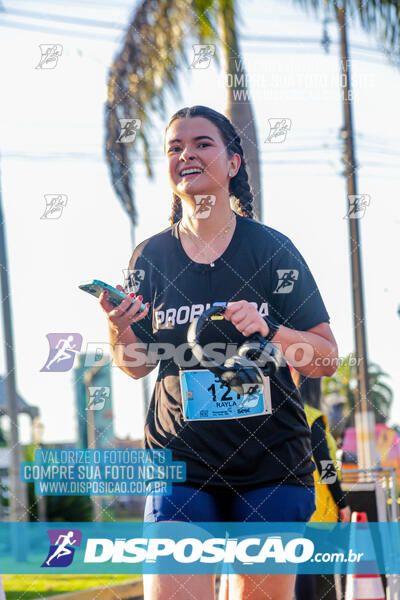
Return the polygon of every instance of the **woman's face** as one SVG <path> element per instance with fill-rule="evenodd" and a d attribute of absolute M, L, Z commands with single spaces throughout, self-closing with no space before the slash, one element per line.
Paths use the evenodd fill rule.
<path fill-rule="evenodd" d="M 166 153 L 168 160 L 170 181 L 173 192 L 182 197 L 190 197 L 196 194 L 220 194 L 223 189 L 228 194 L 230 176 L 229 178 L 228 173 L 236 174 L 240 164 L 240 154 L 234 154 L 229 160 L 227 152 L 218 128 L 210 121 L 203 117 L 176 119 L 167 130 L 166 141 Z M 196 168 L 196 173 L 186 175 L 183 171 L 189 168 Z"/>

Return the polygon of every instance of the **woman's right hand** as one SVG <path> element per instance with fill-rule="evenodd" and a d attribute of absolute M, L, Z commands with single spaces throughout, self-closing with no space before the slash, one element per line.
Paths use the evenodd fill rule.
<path fill-rule="evenodd" d="M 346 507 L 339 509 L 340 521 L 343 522 L 350 522 L 351 520 L 351 510 L 350 506 L 347 505 Z"/>
<path fill-rule="evenodd" d="M 149 309 L 149 303 L 146 303 L 145 311 L 138 313 L 140 307 L 142 303 L 142 296 L 137 296 L 133 293 L 128 293 L 125 299 L 116 307 L 107 300 L 108 291 L 103 291 L 99 298 L 99 302 L 102 308 L 107 315 L 110 327 L 122 334 L 129 328 L 131 323 L 140 321 L 147 316 Z M 125 289 L 120 285 L 115 285 L 116 289 L 126 293 Z"/>

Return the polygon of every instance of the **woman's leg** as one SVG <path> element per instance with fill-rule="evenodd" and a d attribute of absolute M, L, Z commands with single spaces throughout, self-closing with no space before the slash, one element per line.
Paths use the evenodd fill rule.
<path fill-rule="evenodd" d="M 276 574 L 272 575 L 246 575 L 234 574 L 229 576 L 223 575 L 221 578 L 218 600 L 242 600 L 248 598 L 252 600 L 292 600 L 294 594 L 294 590 L 296 575 L 280 575 Z M 305 596 L 301 596 L 299 600 L 304 600 Z"/>
<path fill-rule="evenodd" d="M 295 574 L 258 574 L 252 575 L 234 574 L 229 576 L 229 600 L 291 600 L 293 599 L 296 576 Z"/>
<path fill-rule="evenodd" d="M 232 520 L 246 522 L 307 522 L 315 510 L 315 493 L 314 488 L 288 485 L 262 487 L 248 492 L 241 492 L 234 500 L 231 505 L 232 515 Z M 253 575 L 237 574 L 230 574 L 228 584 L 229 593 L 224 589 L 224 596 L 218 600 L 244 600 L 248 598 L 252 600 L 293 600 L 296 574 L 257 574 Z"/>
<path fill-rule="evenodd" d="M 186 486 L 173 486 L 172 494 L 167 496 L 147 496 L 144 514 L 144 522 L 174 521 L 179 522 L 211 522 L 220 520 L 216 504 L 212 494 Z M 143 576 L 144 594 L 144 600 L 215 600 L 215 576 L 204 574 L 170 575 L 149 574 Z"/>
<path fill-rule="evenodd" d="M 159 575 L 155 574 L 153 575 L 143 575 L 144 595 L 144 600 L 215 600 L 215 575 Z"/>

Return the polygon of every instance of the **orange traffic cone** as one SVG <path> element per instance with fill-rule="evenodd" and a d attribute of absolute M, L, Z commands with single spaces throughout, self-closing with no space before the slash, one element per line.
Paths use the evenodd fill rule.
<path fill-rule="evenodd" d="M 226 574 L 221 574 L 220 579 L 219 589 L 218 600 L 228 600 L 229 596 L 229 582 L 228 575 Z"/>
<path fill-rule="evenodd" d="M 346 575 L 346 589 L 345 600 L 385 600 L 385 593 L 383 587 L 382 580 L 379 574 L 367 574 L 355 573 Z M 361 523 L 368 523 L 366 512 L 352 512 L 352 522 Z M 367 525 L 361 525 L 359 530 L 364 530 L 369 537 L 369 543 L 370 547 L 373 547 L 372 539 L 369 533 Z M 377 566 L 376 560 L 370 561 L 367 562 L 372 566 Z M 363 563 L 361 561 L 359 565 L 360 567 Z M 353 543 L 354 540 L 349 539 Z"/>

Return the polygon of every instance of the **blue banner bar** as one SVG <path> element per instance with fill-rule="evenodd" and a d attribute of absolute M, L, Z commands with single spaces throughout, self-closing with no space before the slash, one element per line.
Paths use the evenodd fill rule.
<path fill-rule="evenodd" d="M 256 522 L 236 523 L 194 523 L 172 522 L 150 523 L 57 523 L 51 523 L 0 523 L 0 573 L 5 574 L 36 574 L 45 573 L 96 574 L 189 573 L 193 574 L 222 573 L 307 573 L 400 574 L 400 523 L 261 523 Z"/>

